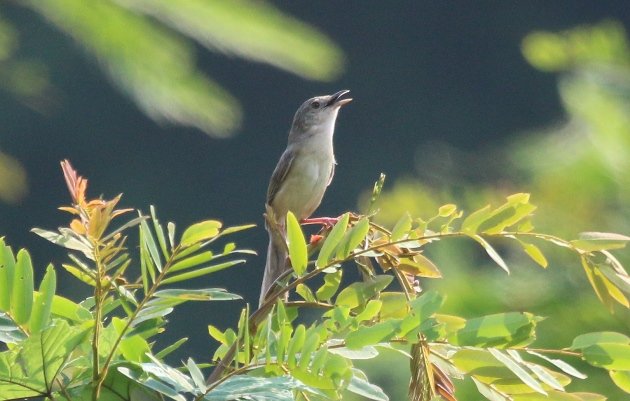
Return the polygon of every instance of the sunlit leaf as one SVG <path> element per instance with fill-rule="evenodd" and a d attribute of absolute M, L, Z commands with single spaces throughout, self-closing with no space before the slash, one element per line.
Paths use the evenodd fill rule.
<path fill-rule="evenodd" d="M 53 301 L 56 289 L 56 274 L 52 265 L 49 265 L 39 287 L 39 293 L 36 295 L 32 314 L 29 322 L 29 326 L 31 333 L 38 333 L 49 323 Z"/>
<path fill-rule="evenodd" d="M 545 269 L 548 265 L 548 261 L 544 255 L 537 246 L 532 244 L 528 243 L 521 242 L 521 246 L 522 246 L 525 253 L 530 256 L 531 259 Z"/>
<path fill-rule="evenodd" d="M 526 371 L 518 362 L 511 358 L 508 354 L 504 353 L 498 349 L 490 348 L 489 351 L 494 357 L 502 363 L 509 369 L 526 384 L 530 387 L 535 391 L 542 394 L 547 394 L 539 382 Z"/>
<path fill-rule="evenodd" d="M 584 349 L 590 346 L 605 343 L 630 344 L 630 337 L 620 333 L 614 332 L 594 332 L 577 336 L 573 341 L 570 348 L 574 350 Z"/>
<path fill-rule="evenodd" d="M 317 300 L 315 296 L 309 287 L 301 283 L 296 286 L 296 293 L 302 297 L 305 301 L 310 302 L 316 302 Z"/>
<path fill-rule="evenodd" d="M 226 262 L 186 272 L 181 274 L 170 276 L 162 281 L 163 284 L 173 283 L 190 279 L 213 273 L 236 265 L 241 264 L 247 262 L 243 259 L 234 260 Z"/>
<path fill-rule="evenodd" d="M 332 298 L 337 291 L 341 282 L 343 270 L 339 269 L 334 272 L 330 273 L 326 273 L 324 276 L 324 283 L 316 292 L 316 296 L 318 300 L 328 300 Z"/>
<path fill-rule="evenodd" d="M 529 354 L 534 355 L 552 364 L 563 371 L 565 373 L 574 377 L 581 379 L 586 379 L 587 377 L 586 375 L 580 372 L 572 366 L 562 360 L 548 357 L 540 353 L 532 351 L 527 351 Z"/>
<path fill-rule="evenodd" d="M 627 393 L 630 393 L 630 371 L 610 371 L 610 376 L 614 383 L 621 389 Z"/>
<path fill-rule="evenodd" d="M 390 339 L 395 336 L 399 328 L 399 322 L 394 320 L 383 321 L 372 326 L 360 327 L 356 330 L 348 334 L 346 338 L 346 346 L 350 349 L 359 349 L 371 345 L 377 344 Z"/>
<path fill-rule="evenodd" d="M 370 383 L 363 377 L 364 375 L 357 375 L 357 369 L 353 369 L 354 373 L 348 385 L 347 389 L 352 392 L 358 395 L 372 400 L 383 401 L 389 401 L 389 397 L 385 394 L 381 388 L 375 385 Z"/>
<path fill-rule="evenodd" d="M 236 294 L 229 293 L 225 289 L 217 288 L 210 288 L 206 289 L 169 289 L 156 291 L 153 296 L 160 298 L 173 298 L 188 301 L 206 301 L 229 300 L 233 300 L 242 299 L 242 297 Z"/>
<path fill-rule="evenodd" d="M 504 270 L 508 273 L 510 272 L 508 266 L 502 258 L 490 244 L 482 237 L 478 235 L 471 235 L 470 237 L 477 241 L 485 250 L 490 257 Z"/>
<path fill-rule="evenodd" d="M 164 359 L 166 356 L 170 354 L 176 350 L 188 340 L 188 338 L 182 338 L 164 348 L 160 351 L 155 354 L 156 358 L 160 359 Z"/>
<path fill-rule="evenodd" d="M 589 363 L 597 367 L 601 367 L 610 370 L 630 370 L 630 344 L 608 343 L 598 343 L 598 344 L 587 347 L 582 350 L 583 358 Z"/>
<path fill-rule="evenodd" d="M 34 289 L 33 274 L 33 270 L 30 255 L 26 250 L 22 249 L 18 252 L 14 270 L 13 285 L 11 297 L 10 313 L 16 323 L 23 324 L 27 322 L 31 315 L 33 303 L 33 293 Z"/>
<path fill-rule="evenodd" d="M 12 251 L 10 247 L 6 245 L 3 238 L 0 238 L 0 311 L 8 311 L 10 307 L 10 303 L 14 273 L 15 259 Z"/>
<path fill-rule="evenodd" d="M 192 225 L 186 229 L 182 235 L 181 241 L 181 245 L 187 247 L 200 242 L 206 241 L 213 238 L 218 235 L 222 226 L 221 222 L 214 220 L 207 220 Z"/>
<path fill-rule="evenodd" d="M 336 248 L 346 232 L 347 227 L 349 220 L 349 213 L 345 213 L 335 225 L 327 236 L 322 246 L 317 259 L 316 264 L 317 268 L 321 268 L 328 265 Z"/>
<path fill-rule="evenodd" d="M 535 316 L 528 313 L 509 312 L 509 313 L 496 314 L 467 320 L 464 328 L 458 331 L 449 337 L 449 341 L 458 345 L 493 347 L 502 347 L 524 345 L 532 342 L 534 338 L 536 324 L 539 319 Z"/>
<path fill-rule="evenodd" d="M 364 217 L 355 224 L 344 236 L 337 248 L 337 259 L 341 260 L 346 259 L 365 238 L 369 230 L 369 220 Z"/>
<path fill-rule="evenodd" d="M 379 275 L 371 278 L 365 282 L 356 282 L 343 289 L 337 296 L 335 303 L 338 306 L 346 306 L 350 308 L 354 308 L 365 303 L 374 295 L 388 286 L 394 278 L 388 275 Z"/>
<path fill-rule="evenodd" d="M 577 240 L 570 241 L 572 245 L 581 250 L 589 252 L 596 251 L 622 248 L 626 246 L 627 242 L 630 241 L 630 237 L 624 235 L 613 233 L 591 232 L 584 232 L 579 234 L 579 239 Z"/>
<path fill-rule="evenodd" d="M 412 226 L 412 219 L 409 213 L 405 213 L 398 221 L 392 230 L 390 237 L 392 241 L 397 241 L 404 238 L 405 235 L 411 230 Z"/>
<path fill-rule="evenodd" d="M 294 214 L 290 210 L 286 217 L 287 243 L 292 267 L 298 276 L 303 275 L 306 271 L 308 259 L 307 245 L 301 227 Z"/>

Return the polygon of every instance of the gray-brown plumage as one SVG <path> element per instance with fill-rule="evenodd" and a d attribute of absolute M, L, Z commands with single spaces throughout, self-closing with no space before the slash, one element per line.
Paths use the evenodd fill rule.
<path fill-rule="evenodd" d="M 266 204 L 272 211 L 280 232 L 275 234 L 271 225 L 267 223 L 267 230 L 270 238 L 264 275 L 261 289 L 260 304 L 262 304 L 269 290 L 277 279 L 287 269 L 286 260 L 287 254 L 284 242 L 284 232 L 286 215 L 289 210 L 300 220 L 308 218 L 319 205 L 334 173 L 335 159 L 333 149 L 333 136 L 336 118 L 340 108 L 353 99 L 341 99 L 350 91 L 344 90 L 331 95 L 315 97 L 304 102 L 297 110 L 289 133 L 287 147 L 273 172 L 268 188 Z"/>

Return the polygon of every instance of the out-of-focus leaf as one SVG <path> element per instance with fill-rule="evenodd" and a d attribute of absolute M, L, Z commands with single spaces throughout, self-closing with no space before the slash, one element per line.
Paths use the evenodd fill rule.
<path fill-rule="evenodd" d="M 353 360 L 362 360 L 375 358 L 379 353 L 374 346 L 366 346 L 358 349 L 350 349 L 346 347 L 342 347 L 330 348 L 328 352 L 339 355 L 345 358 Z"/>
<path fill-rule="evenodd" d="M 286 219 L 287 241 L 288 249 L 292 267 L 297 275 L 299 276 L 303 275 L 306 271 L 308 260 L 308 256 L 307 247 L 303 232 L 297 219 L 293 213 L 290 210 L 287 214 Z"/>
<path fill-rule="evenodd" d="M 380 298 L 382 302 L 380 313 L 382 319 L 392 318 L 396 319 L 400 319 L 405 317 L 409 312 L 409 308 L 405 294 L 401 292 L 382 292 Z"/>
<path fill-rule="evenodd" d="M 346 232 L 347 227 L 349 220 L 349 213 L 345 213 L 335 225 L 327 236 L 324 242 L 317 258 L 316 265 L 319 269 L 329 264 L 333 253 Z"/>
<path fill-rule="evenodd" d="M 192 225 L 187 228 L 182 235 L 181 241 L 181 245 L 187 247 L 200 242 L 206 241 L 213 238 L 219 234 L 222 224 L 220 221 L 212 220 L 207 220 Z"/>
<path fill-rule="evenodd" d="M 192 49 L 175 34 L 163 29 L 143 16 L 129 11 L 111 2 L 87 3 L 81 0 L 29 0 L 24 3 L 44 16 L 59 29 L 72 37 L 102 64 L 104 70 L 120 88 L 130 95 L 144 112 L 158 121 L 169 120 L 217 135 L 224 135 L 238 125 L 240 117 L 237 102 L 215 83 L 202 74 L 196 67 Z"/>
<path fill-rule="evenodd" d="M 595 345 L 590 346 L 583 349 L 583 358 L 593 366 L 600 367 L 610 370 L 630 370 L 630 344 L 608 343 L 600 343 Z"/>
<path fill-rule="evenodd" d="M 584 232 L 579 234 L 579 239 L 571 241 L 571 244 L 577 248 L 588 252 L 606 250 L 624 248 L 630 239 L 630 237 L 623 235 L 614 233 L 592 232 Z"/>
<path fill-rule="evenodd" d="M 578 350 L 586 348 L 590 346 L 605 343 L 630 344 L 630 338 L 623 334 L 615 332 L 594 332 L 577 336 L 573 341 L 570 348 L 574 350 Z"/>
<path fill-rule="evenodd" d="M 34 286 L 33 277 L 33 269 L 29 253 L 25 249 L 21 249 L 18 253 L 14 270 L 13 287 L 11 297 L 10 313 L 17 324 L 24 324 L 29 320 L 32 311 Z"/>
<path fill-rule="evenodd" d="M 480 381 L 473 376 L 472 379 L 476 386 L 478 391 L 482 395 L 490 401 L 512 401 L 508 397 L 502 394 L 492 387 L 491 386 Z"/>
<path fill-rule="evenodd" d="M 610 371 L 610 376 L 614 383 L 621 389 L 627 393 L 630 393 L 630 371 Z"/>
<path fill-rule="evenodd" d="M 305 24 L 284 14 L 271 4 L 245 0 L 234 1 L 228 0 L 219 0 L 208 2 L 201 0 L 189 0 L 181 1 L 176 4 L 168 0 L 117 0 L 119 4 L 150 15 L 158 19 L 198 41 L 206 47 L 219 51 L 270 64 L 310 79 L 331 80 L 339 74 L 343 66 L 343 54 L 326 36 Z"/>
<path fill-rule="evenodd" d="M 487 205 L 480 209 L 475 211 L 465 218 L 462 224 L 462 231 L 471 234 L 476 233 L 479 226 L 484 221 L 491 216 L 491 205 Z"/>
<path fill-rule="evenodd" d="M 428 258 L 421 254 L 418 253 L 408 258 L 401 258 L 397 267 L 402 271 L 406 273 L 421 277 L 436 278 L 442 277 L 441 273 L 435 264 Z"/>
<path fill-rule="evenodd" d="M 548 261 L 544 255 L 536 245 L 528 243 L 521 242 L 521 245 L 525 253 L 535 262 L 544 268 L 548 267 Z"/>
<path fill-rule="evenodd" d="M 404 238 L 405 235 L 411 230 L 412 226 L 412 219 L 409 213 L 405 213 L 397 222 L 392 230 L 390 238 L 391 238 L 391 241 L 397 241 Z"/>
<path fill-rule="evenodd" d="M 38 333 L 49 323 L 53 301 L 56 289 L 56 274 L 52 265 L 48 265 L 46 272 L 40 284 L 39 291 L 36 295 L 32 314 L 29 322 L 29 326 L 31 333 Z"/>
<path fill-rule="evenodd" d="M 492 347 L 503 347 L 530 344 L 534 339 L 535 329 L 538 318 L 531 314 L 527 313 L 509 312 L 511 313 L 496 314 L 468 320 L 464 328 L 458 331 L 449 337 L 449 341 L 457 345 Z"/>

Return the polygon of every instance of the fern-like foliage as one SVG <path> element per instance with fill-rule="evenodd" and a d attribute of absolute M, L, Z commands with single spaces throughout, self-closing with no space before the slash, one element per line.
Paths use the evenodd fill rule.
<path fill-rule="evenodd" d="M 87 182 L 65 161 L 62 166 L 73 203 L 61 208 L 72 215 L 69 225 L 56 231 L 34 229 L 37 234 L 69 250 L 69 262 L 62 265 L 67 272 L 94 290 L 91 297 L 78 303 L 56 294 L 56 271 L 50 265 L 36 291 L 33 280 L 33 266 L 25 249 L 16 254 L 0 240 L 0 341 L 5 347 L 0 354 L 0 401 L 40 397 L 52 400 L 94 400 L 117 401 L 174 399 L 178 401 L 259 400 L 341 400 L 350 392 L 367 399 L 384 401 L 390 398 L 357 367 L 354 361 L 376 359 L 383 350 L 396 351 L 409 358 L 411 378 L 408 397 L 414 401 L 457 400 L 457 385 L 465 378 L 475 384 L 481 396 L 493 401 L 560 400 L 586 401 L 605 400 L 603 395 L 570 391 L 572 381 L 587 377 L 568 362 L 580 360 L 609 371 L 615 385 L 630 392 L 630 337 L 617 332 L 585 333 L 561 350 L 534 347 L 539 316 L 518 310 L 469 319 L 441 313 L 445 294 L 423 290 L 424 281 L 443 277 L 439 268 L 424 252 L 437 242 L 465 237 L 479 244 L 499 268 L 510 272 L 510 265 L 497 250 L 513 245 L 545 269 L 550 264 L 539 244 L 548 243 L 573 252 L 603 304 L 628 306 L 630 279 L 611 251 L 623 247 L 630 238 L 611 233 L 586 233 L 571 241 L 535 231 L 531 223 L 532 205 L 527 194 L 514 194 L 498 207 L 487 206 L 467 215 L 451 204 L 440 207 L 433 218 L 423 220 L 404 214 L 392 228 L 373 223 L 374 210 L 365 216 L 347 212 L 308 241 L 295 216 L 288 214 L 286 231 L 289 270 L 277 280 L 260 308 L 252 312 L 246 304 L 235 327 L 223 331 L 210 324 L 209 334 L 220 343 L 211 359 L 189 358 L 179 366 L 172 366 L 164 359 L 186 340 L 155 350 L 152 339 L 164 330 L 167 315 L 183 302 L 237 300 L 241 297 L 219 288 L 181 289 L 172 286 L 246 262 L 239 256 L 252 253 L 228 242 L 218 246 L 218 240 L 250 226 L 224 228 L 218 220 L 207 220 L 191 225 L 178 236 L 174 223 L 161 224 L 153 207 L 113 229 L 111 223 L 132 210 L 115 208 L 121 198 L 89 200 L 86 196 Z M 127 233 L 138 229 L 138 256 L 126 250 Z M 382 187 L 382 179 L 375 187 L 374 199 Z M 353 280 L 349 268 L 360 272 Z"/>

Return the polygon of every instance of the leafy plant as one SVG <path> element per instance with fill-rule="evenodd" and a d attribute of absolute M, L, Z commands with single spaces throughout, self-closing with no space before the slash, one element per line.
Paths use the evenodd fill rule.
<path fill-rule="evenodd" d="M 238 300 L 239 296 L 218 288 L 178 289 L 169 286 L 245 262 L 235 255 L 251 253 L 228 242 L 219 252 L 208 250 L 217 240 L 250 226 L 223 228 L 220 222 L 211 219 L 192 225 L 177 237 L 174 224 L 161 225 L 152 207 L 148 216 L 141 214 L 112 230 L 111 222 L 132 210 L 115 209 L 120 198 L 87 200 L 87 182 L 65 161 L 62 166 L 73 204 L 60 208 L 73 216 L 71 223 L 55 232 L 35 228 L 35 233 L 70 250 L 70 263 L 62 265 L 69 273 L 93 288 L 93 296 L 78 304 L 55 293 L 56 272 L 50 265 L 37 291 L 33 287 L 33 268 L 25 249 L 15 255 L 5 243 L 0 244 L 0 339 L 8 348 L 0 354 L 0 400 L 34 397 L 69 400 L 160 400 L 337 400 L 349 392 L 376 401 L 390 398 L 355 365 L 356 361 L 376 358 L 382 350 L 394 350 L 408 357 L 411 365 L 410 400 L 456 400 L 456 383 L 465 378 L 473 382 L 481 395 L 490 400 L 605 400 L 601 394 L 568 391 L 572 381 L 587 378 L 566 360 L 582 360 L 609 372 L 615 385 L 630 393 L 630 337 L 618 332 L 583 333 L 563 350 L 533 347 L 540 317 L 523 311 L 510 311 L 469 319 L 440 312 L 445 294 L 422 290 L 421 280 L 441 278 L 441 271 L 424 251 L 438 242 L 465 237 L 479 245 L 502 270 L 511 271 L 495 244 L 518 248 L 544 269 L 550 264 L 538 245 L 547 242 L 575 253 L 598 297 L 608 306 L 618 304 L 628 307 L 630 278 L 611 251 L 625 246 L 630 237 L 608 233 L 585 233 L 573 241 L 534 231 L 530 218 L 536 207 L 529 202 L 529 194 L 513 194 L 499 207 L 488 206 L 466 215 L 453 204 L 443 205 L 432 218 L 423 220 L 404 214 L 391 229 L 372 222 L 375 212 L 365 216 L 347 212 L 308 242 L 294 215 L 287 215 L 287 243 L 290 269 L 279 278 L 261 307 L 252 313 L 244 306 L 236 327 L 222 331 L 210 324 L 208 333 L 221 344 L 210 361 L 196 362 L 191 358 L 175 367 L 164 359 L 186 339 L 158 351 L 149 340 L 161 332 L 168 316 L 177 305 L 189 301 Z M 135 262 L 125 248 L 129 229 L 139 228 L 139 257 Z M 359 279 L 349 279 L 353 265 L 359 270 Z M 380 193 L 384 177 L 376 184 L 373 199 Z M 128 278 L 133 271 L 140 275 L 134 280 Z"/>

